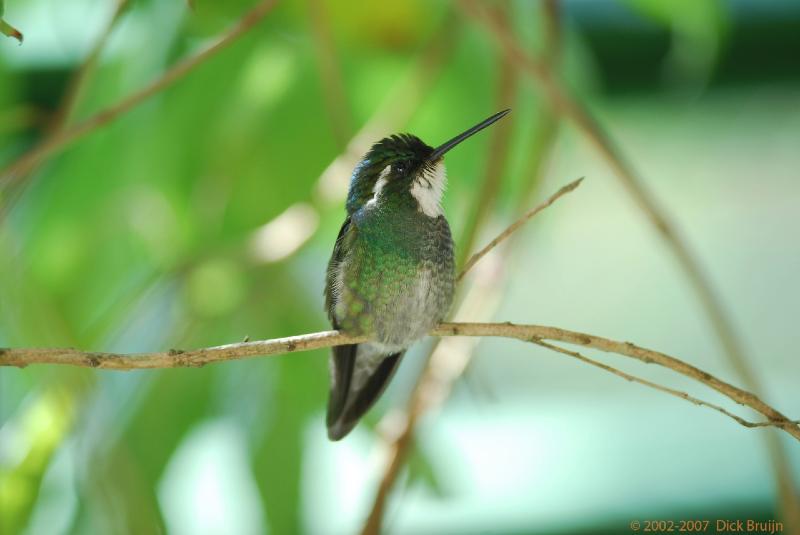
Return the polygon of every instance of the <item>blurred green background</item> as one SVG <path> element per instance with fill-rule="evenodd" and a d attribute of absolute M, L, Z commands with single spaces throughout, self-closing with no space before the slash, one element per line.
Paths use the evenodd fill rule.
<path fill-rule="evenodd" d="M 24 180 L 0 187 L 0 347 L 63 346 L 125 352 L 197 347 L 327 330 L 321 297 L 325 266 L 344 213 L 343 198 L 353 162 L 372 142 L 394 131 L 410 131 L 435 145 L 509 103 L 514 110 L 497 134 L 479 136 L 447 156 L 450 178 L 444 206 L 463 251 L 471 223 L 479 229 L 470 251 L 512 220 L 519 205 L 527 207 L 575 177 L 587 176 L 582 186 L 525 227 L 503 267 L 507 279 L 494 318 L 581 330 L 666 351 L 740 385 L 673 257 L 584 136 L 570 125 L 558 125 L 533 83 L 506 61 L 485 30 L 448 2 L 283 1 L 244 37 L 163 92 L 42 163 Z M 0 528 L 4 534 L 116 533 L 237 534 L 260 533 L 353 533 L 361 527 L 383 466 L 376 424 L 389 409 L 403 406 L 421 369 L 424 343 L 414 349 L 379 405 L 345 442 L 332 444 L 325 437 L 323 417 L 327 390 L 327 351 L 234 362 L 201 368 L 117 373 L 48 366 L 0 370 Z M 791 417 L 800 417 L 800 28 L 800 2 L 754 0 L 489 2 L 528 50 L 551 59 L 617 140 L 708 271 L 767 391 L 766 399 Z M 384 524 L 389 533 L 627 533 L 632 519 L 776 518 L 775 483 L 760 430 L 748 430 L 717 414 L 519 343 L 486 339 L 447 403 L 421 421 L 412 457 L 389 504 Z M 7 0 L 5 18 L 25 34 L 25 45 L 0 38 L 0 166 L 8 164 L 48 133 L 73 76 L 114 14 L 114 0 Z M 254 2 L 133 0 L 119 18 L 68 119 L 74 123 L 122 99 L 232 25 Z M 608 355 L 607 362 L 724 404 L 724 400 L 665 374 Z M 782 437 L 795 481 L 800 481 L 800 446 Z M 500 176 L 496 197 L 480 194 L 490 173 Z M 488 212 L 479 222 L 475 207 L 482 198 Z"/>

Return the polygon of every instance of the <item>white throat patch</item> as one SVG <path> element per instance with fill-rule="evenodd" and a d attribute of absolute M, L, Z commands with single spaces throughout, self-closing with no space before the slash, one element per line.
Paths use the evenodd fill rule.
<path fill-rule="evenodd" d="M 419 206 L 420 211 L 429 217 L 437 217 L 443 214 L 441 205 L 441 201 L 446 185 L 446 169 L 443 161 L 439 161 L 432 170 L 423 171 L 422 175 L 415 177 L 414 182 L 410 190 L 412 195 L 416 200 Z"/>

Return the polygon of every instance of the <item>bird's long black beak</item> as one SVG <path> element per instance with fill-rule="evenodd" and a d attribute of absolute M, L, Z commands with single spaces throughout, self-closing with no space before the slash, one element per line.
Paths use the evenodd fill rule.
<path fill-rule="evenodd" d="M 493 115 L 434 149 L 433 153 L 429 156 L 429 161 L 432 162 L 438 161 L 448 151 L 463 141 L 480 131 L 496 122 L 512 111 L 509 108 Z"/>

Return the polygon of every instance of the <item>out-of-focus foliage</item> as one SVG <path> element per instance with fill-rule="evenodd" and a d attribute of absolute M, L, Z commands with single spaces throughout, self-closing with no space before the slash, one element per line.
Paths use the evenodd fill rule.
<path fill-rule="evenodd" d="M 410 131 L 435 144 L 496 110 L 501 58 L 489 37 L 447 2 L 283 2 L 242 39 L 142 105 L 48 159 L 27 179 L 0 193 L 0 346 L 62 346 L 130 352 L 213 345 L 326 330 L 321 294 L 325 264 L 342 219 L 346 170 L 337 181 L 322 183 L 319 177 L 339 154 L 320 44 L 331 46 L 346 97 L 336 104 L 356 130 L 378 115 L 381 132 Z M 326 443 L 322 421 L 328 385 L 325 351 L 280 358 L 257 359 L 193 369 L 121 373 L 44 367 L 0 371 L 0 526 L 2 534 L 75 533 L 341 533 L 359 522 L 373 487 L 360 479 L 379 470 L 365 441 L 373 438 L 370 425 L 362 425 L 345 446 Z M 710 87 L 731 22 L 723 2 L 627 0 L 606 5 L 643 25 L 652 18 L 673 42 L 663 55 L 661 34 L 626 33 L 625 23 L 603 36 L 604 49 L 591 41 L 593 3 L 565 2 L 565 76 L 601 107 L 618 83 L 601 84 L 608 63 L 633 73 L 676 67 Z M 113 1 L 9 0 L 8 7 L 28 37 L 23 48 L 0 42 L 0 160 L 5 165 L 44 138 L 70 80 L 113 9 Z M 134 0 L 122 16 L 79 101 L 74 120 L 85 119 L 141 87 L 228 28 L 253 4 L 252 0 L 175 2 Z M 454 530 L 473 508 L 458 501 L 471 488 L 505 488 L 516 474 L 494 473 L 481 483 L 454 474 L 455 450 L 468 451 L 481 441 L 465 439 L 463 444 L 443 443 L 444 453 L 423 440 L 414 447 L 403 492 L 426 498 L 421 514 L 430 529 Z M 512 142 L 507 168 L 492 215 L 495 227 L 539 185 L 530 183 L 531 155 L 541 151 L 541 131 L 550 125 L 535 87 L 522 77 L 513 91 Z M 444 203 L 456 235 L 460 235 L 483 178 L 489 135 L 448 156 L 450 184 Z M 633 131 L 651 133 L 670 87 L 659 79 L 652 102 L 635 95 L 612 114 Z M 537 3 L 498 3 L 532 51 L 540 50 L 546 25 Z M 576 161 L 577 173 L 551 178 L 549 186 L 595 172 L 603 163 L 589 158 L 570 160 L 581 143 L 570 130 L 555 144 L 563 161 Z M 593 257 L 566 263 L 582 265 L 583 278 L 608 276 L 596 267 L 607 251 L 586 251 L 567 235 L 563 243 Z M 394 390 L 366 421 L 373 425 L 386 406 L 405 400 L 411 379 L 401 373 Z M 507 520 L 499 509 L 472 527 L 528 530 L 524 521 Z M 489 389 L 503 389 L 537 364 L 507 362 L 511 371 Z M 561 241 L 552 222 L 536 237 L 543 246 Z M 502 408 L 466 405 L 492 422 Z M 564 526 L 595 526 L 603 518 L 565 519 Z M 598 179 L 595 188 L 618 196 L 613 181 Z M 392 111 L 407 107 L 414 113 L 393 125 Z M 618 57 L 613 50 L 644 54 L 652 44 L 656 56 Z M 623 321 L 622 337 L 635 338 L 634 322 Z M 313 13 L 321 17 L 330 42 L 312 24 Z M 567 281 L 553 279 L 546 286 L 570 291 Z M 658 191 L 693 187 L 664 181 Z M 627 39 L 644 39 L 646 47 L 629 46 Z M 700 128 L 725 130 L 711 119 Z M 455 525 L 441 519 L 454 510 Z M 411 357 L 406 369 L 420 368 Z"/>
<path fill-rule="evenodd" d="M 727 16 L 722 2 L 718 0 L 625 0 L 628 5 L 662 25 L 672 33 L 672 43 L 667 67 L 673 77 L 681 77 L 691 82 L 699 80 L 706 82 L 712 74 L 722 47 L 727 29 Z"/>
<path fill-rule="evenodd" d="M 9 24 L 3 19 L 5 7 L 4 6 L 4 0 L 0 0 L 0 33 L 6 36 L 12 37 L 18 39 L 22 44 L 23 36 L 20 31 L 15 28 Z"/>

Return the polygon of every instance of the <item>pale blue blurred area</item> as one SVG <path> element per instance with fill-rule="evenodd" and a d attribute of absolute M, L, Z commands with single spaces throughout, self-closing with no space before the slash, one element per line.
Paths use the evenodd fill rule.
<path fill-rule="evenodd" d="M 243 535 L 265 533 L 264 520 L 256 485 L 250 473 L 245 441 L 240 429 L 227 422 L 219 421 L 204 424 L 190 434 L 174 455 L 161 482 L 159 495 L 164 508 L 169 532 L 181 535 L 221 535 L 235 533 Z"/>
<path fill-rule="evenodd" d="M 22 2 L 7 1 L 9 11 L 13 7 L 13 15 L 16 25 L 25 29 L 25 44 L 17 49 L 6 47 L 0 48 L 3 59 L 13 65 L 56 67 L 74 65 L 87 55 L 97 36 L 106 26 L 114 10 L 115 1 L 95 0 L 72 0 L 68 2 L 51 2 L 47 0 L 29 0 Z M 159 16 L 154 19 L 134 15 L 124 20 L 103 51 L 106 56 L 118 57 L 122 54 L 135 54 L 141 59 L 153 58 L 147 54 L 137 54 L 137 47 L 148 46 L 155 51 L 158 41 L 166 42 L 174 37 L 177 25 L 183 16 L 183 6 L 176 3 L 158 4 Z"/>
<path fill-rule="evenodd" d="M 42 485 L 42 491 L 33 513 L 26 534 L 35 535 L 42 533 L 64 533 L 68 531 L 71 520 L 76 513 L 78 499 L 72 489 L 76 476 L 76 451 L 74 441 L 70 441 L 62 446 L 46 471 Z"/>
<path fill-rule="evenodd" d="M 11 16 L 17 26 L 25 29 L 26 42 L 16 50 L 4 47 L 1 53 L 6 61 L 22 64 L 71 65 L 85 56 L 91 45 L 94 35 L 102 29 L 107 19 L 111 16 L 113 3 L 100 0 L 76 0 L 65 3 L 55 3 L 36 0 L 35 1 L 19 2 L 7 1 L 6 16 Z"/>

